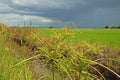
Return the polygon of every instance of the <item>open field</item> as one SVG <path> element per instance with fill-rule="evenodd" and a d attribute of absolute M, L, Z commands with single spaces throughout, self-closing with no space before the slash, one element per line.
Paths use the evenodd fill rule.
<path fill-rule="evenodd" d="M 0 27 L 0 80 L 8 80 L 6 79 L 15 80 L 66 80 L 95 80 L 93 79 L 100 80 L 119 80 L 120 76 L 119 66 L 120 64 L 119 59 L 120 61 L 119 40 L 118 42 L 119 38 L 118 35 L 120 34 L 119 30 L 115 30 L 109 29 L 108 30 L 102 29 L 78 29 L 60 28 L 51 29 L 47 28 L 20 28 L 8 27 L 4 25 L 3 25 L 1 26 Z M 101 46 L 102 44 L 105 45 L 105 44 L 109 46 L 117 47 L 119 48 L 113 49 L 109 49 L 111 48 L 105 46 Z M 85 41 L 88 40 L 90 41 Z"/>
<path fill-rule="evenodd" d="M 73 38 L 69 40 L 71 40 L 73 42 L 77 43 L 81 41 L 82 40 L 87 40 L 91 42 L 95 42 L 99 44 L 108 46 L 113 47 L 117 47 L 115 48 L 120 47 L 120 29 L 72 29 L 73 33 L 75 33 Z M 55 31 L 61 33 L 62 33 L 65 31 L 61 28 L 56 28 L 52 29 L 46 28 L 37 28 L 33 30 L 36 31 L 40 33 L 42 33 L 49 36 L 50 35 Z"/>

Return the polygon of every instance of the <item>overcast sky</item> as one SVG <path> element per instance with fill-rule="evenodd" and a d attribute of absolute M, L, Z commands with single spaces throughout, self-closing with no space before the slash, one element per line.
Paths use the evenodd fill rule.
<path fill-rule="evenodd" d="M 52 26 L 60 27 L 66 25 L 84 27 L 101 27 L 107 25 L 111 26 L 114 25 L 120 25 L 120 0 L 0 0 L 0 22 L 11 25 L 18 25 L 18 24 L 22 26 L 23 24 L 23 22 L 29 23 L 30 19 L 32 21 L 32 25 L 35 26 L 39 26 L 43 27 Z"/>

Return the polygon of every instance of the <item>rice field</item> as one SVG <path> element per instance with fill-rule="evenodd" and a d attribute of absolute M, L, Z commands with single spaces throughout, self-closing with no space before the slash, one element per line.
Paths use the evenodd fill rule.
<path fill-rule="evenodd" d="M 71 39 L 70 40 L 73 42 L 77 43 L 81 41 L 82 40 L 86 40 L 91 42 L 95 42 L 102 45 L 106 45 L 106 46 L 119 48 L 120 46 L 120 29 L 72 29 L 73 33 L 74 33 L 74 37 Z M 35 28 L 34 31 L 40 33 L 41 33 L 48 36 L 55 32 L 63 33 L 64 30 L 61 28 L 56 28 L 52 29 L 46 28 Z M 69 40 L 69 38 L 67 39 Z"/>
<path fill-rule="evenodd" d="M 119 80 L 120 76 L 120 74 L 119 76 L 120 71 L 118 70 L 120 66 L 119 60 L 120 60 L 119 50 L 120 44 L 120 39 L 119 34 L 120 36 L 120 31 L 117 29 L 80 29 L 58 28 L 51 28 L 53 29 L 45 28 L 15 28 L 3 26 L 1 27 L 0 36 L 0 80 L 87 80 L 95 80 L 93 79 L 100 80 L 112 80 L 114 79 Z M 116 49 L 112 49 L 108 47 L 113 47 Z M 102 45 L 107 45 L 104 47 L 100 45 Z M 103 61 L 99 61 L 99 60 L 103 59 Z"/>

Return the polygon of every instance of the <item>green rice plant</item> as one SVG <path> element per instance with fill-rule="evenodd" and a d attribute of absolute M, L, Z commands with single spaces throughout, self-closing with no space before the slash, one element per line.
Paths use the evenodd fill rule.
<path fill-rule="evenodd" d="M 73 28 L 72 31 L 73 31 L 75 35 L 74 34 L 74 38 L 71 39 L 71 37 L 69 38 L 68 36 L 67 40 L 70 41 L 72 41 L 74 43 L 79 43 L 79 41 L 84 40 L 89 40 L 89 41 L 94 43 L 94 42 L 100 45 L 106 45 L 107 47 L 118 48 L 119 50 L 120 44 L 120 39 L 119 34 L 120 36 L 120 30 L 118 29 L 109 29 L 105 30 L 107 29 L 102 29 L 88 28 Z M 59 33 L 64 33 L 64 29 L 62 28 L 55 28 L 51 29 L 47 28 L 34 28 L 34 31 L 38 32 L 36 33 L 41 33 L 47 36 L 49 36 L 53 34 L 53 30 Z"/>

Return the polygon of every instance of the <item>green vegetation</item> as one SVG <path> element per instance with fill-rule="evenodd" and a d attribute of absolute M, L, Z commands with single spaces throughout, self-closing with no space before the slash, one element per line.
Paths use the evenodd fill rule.
<path fill-rule="evenodd" d="M 83 38 L 81 39 L 79 38 L 84 31 L 86 32 L 87 31 L 83 29 L 79 31 L 79 29 L 72 29 L 74 30 L 67 28 L 61 29 L 57 29 L 51 28 L 53 29 L 49 29 L 41 28 L 43 29 L 35 28 L 17 28 L 7 27 L 4 25 L 0 25 L 0 54 L 0 80 L 95 80 L 93 79 L 100 80 L 105 80 L 109 79 L 112 75 L 112 79 L 116 79 L 116 80 L 120 78 L 120 74 L 119 76 L 120 71 L 118 70 L 120 67 L 118 52 L 114 53 L 114 55 L 109 53 L 110 50 L 103 46 L 97 44 L 89 39 L 87 40 Z M 93 29 L 87 29 L 88 31 L 87 30 L 88 34 L 90 32 L 91 33 Z M 76 34 L 80 34 L 78 35 L 76 37 Z"/>
<path fill-rule="evenodd" d="M 120 26 L 113 26 L 109 27 L 108 25 L 103 28 L 108 29 L 110 28 L 111 29 L 120 29 Z"/>
<path fill-rule="evenodd" d="M 81 41 L 82 40 L 86 40 L 91 42 L 95 42 L 101 45 L 104 45 L 112 47 L 120 47 L 120 39 L 119 34 L 120 36 L 120 30 L 118 29 L 72 29 L 73 33 L 75 34 L 74 37 L 75 38 L 70 39 L 71 41 L 77 43 Z M 62 33 L 65 31 L 61 28 L 56 28 L 52 29 L 44 28 L 35 28 L 34 31 L 41 33 L 42 33 L 49 36 L 50 35 L 55 31 L 61 33 Z"/>
<path fill-rule="evenodd" d="M 7 43 L 9 42 L 5 40 L 1 34 L 0 35 L 0 80 L 32 80 L 32 78 L 31 74 L 32 74 L 29 68 L 30 67 L 28 67 L 26 62 L 23 64 L 16 67 L 14 67 L 16 63 L 17 63 L 23 60 L 25 58 L 17 54 L 19 52 L 14 51 L 15 46 L 12 45 L 14 44 Z M 21 52 L 23 52 L 22 50 Z"/>

